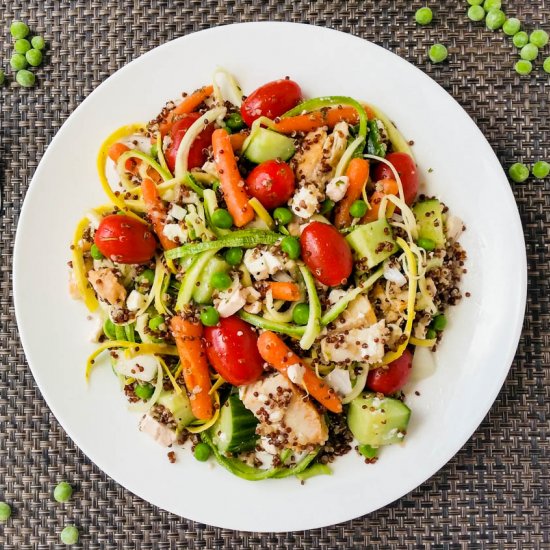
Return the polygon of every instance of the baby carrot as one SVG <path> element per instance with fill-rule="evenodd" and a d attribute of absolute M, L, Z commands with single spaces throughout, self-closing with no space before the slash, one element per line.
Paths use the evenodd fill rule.
<path fill-rule="evenodd" d="M 342 200 L 337 204 L 335 218 L 335 224 L 338 229 L 349 226 L 351 222 L 350 208 L 355 201 L 361 197 L 363 189 L 367 182 L 369 175 L 369 162 L 360 158 L 354 158 L 349 163 L 346 174 L 348 178 L 349 184 L 346 194 Z"/>
<path fill-rule="evenodd" d="M 369 223 L 377 220 L 381 202 L 385 195 L 398 195 L 398 187 L 396 181 L 392 179 L 386 179 L 378 182 L 377 185 L 382 184 L 382 191 L 375 191 L 370 198 L 370 208 L 361 220 L 361 223 Z M 388 204 L 388 209 L 394 204 Z"/>
<path fill-rule="evenodd" d="M 322 111 L 314 111 L 310 113 L 299 115 L 293 117 L 283 118 L 275 124 L 273 129 L 279 132 L 287 134 L 294 132 L 307 132 L 315 129 L 321 126 L 327 126 L 331 128 L 341 121 L 345 121 L 351 124 L 356 124 L 358 120 L 358 116 L 356 110 L 351 107 L 342 107 L 338 108 L 333 108 Z"/>
<path fill-rule="evenodd" d="M 169 250 L 178 246 L 179 245 L 167 237 L 163 231 L 166 224 L 167 213 L 165 205 L 159 195 L 158 190 L 154 182 L 150 179 L 146 178 L 142 182 L 141 186 L 143 199 L 145 203 L 148 215 L 159 240 L 162 246 L 165 250 Z"/>

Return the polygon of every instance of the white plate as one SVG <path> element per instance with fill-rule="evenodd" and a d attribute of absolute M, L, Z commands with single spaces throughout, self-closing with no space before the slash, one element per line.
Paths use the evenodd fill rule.
<path fill-rule="evenodd" d="M 522 229 L 513 196 L 494 152 L 470 118 L 448 94 L 421 71 L 384 49 L 352 36 L 317 27 L 283 23 L 254 23 L 213 28 L 170 42 L 133 61 L 96 89 L 63 125 L 41 161 L 25 199 L 16 239 L 14 267 L 15 305 L 22 343 L 37 383 L 57 419 L 79 447 L 108 475 L 137 495 L 162 508 L 190 519 L 226 528 L 257 531 L 287 531 L 314 528 L 345 521 L 373 511 L 405 495 L 441 468 L 464 444 L 478 426 L 498 394 L 514 356 L 522 324 L 526 292 L 526 260 Z M 262 83 L 288 74 L 300 83 L 307 97 L 339 93 L 370 101 L 387 112 L 408 139 L 413 139 L 418 166 L 430 192 L 439 195 L 468 226 L 462 241 L 469 254 L 468 272 L 462 289 L 473 294 L 451 313 L 448 330 L 437 354 L 438 371 L 416 387 L 422 395 L 407 398 L 413 414 L 406 445 L 384 449 L 377 465 L 365 465 L 354 452 L 335 462 L 333 476 L 314 478 L 303 486 L 295 479 L 248 482 L 234 477 L 217 465 L 198 463 L 189 452 L 177 451 L 178 462 L 171 466 L 163 449 L 137 430 L 138 417 L 126 411 L 126 403 L 109 368 L 97 367 L 88 386 L 84 382 L 84 360 L 95 347 L 87 340 L 91 329 L 83 303 L 71 301 L 67 293 L 67 261 L 70 256 L 69 245 L 76 222 L 90 206 L 106 203 L 95 172 L 95 157 L 101 141 L 119 125 L 152 118 L 168 99 L 207 83 L 218 64 L 234 73 L 248 93 Z"/>

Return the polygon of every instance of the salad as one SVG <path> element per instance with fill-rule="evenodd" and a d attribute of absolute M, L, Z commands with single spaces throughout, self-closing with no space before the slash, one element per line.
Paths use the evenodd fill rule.
<path fill-rule="evenodd" d="M 77 226 L 71 248 L 70 292 L 83 301 L 98 323 L 92 339 L 99 344 L 87 361 L 86 376 L 107 358 L 132 411 L 142 413 L 138 428 L 166 447 L 190 446 L 198 460 L 214 459 L 234 474 L 248 480 L 328 474 L 335 457 L 354 450 L 372 464 L 384 446 L 404 443 L 411 413 L 402 390 L 413 376 L 421 376 L 433 366 L 432 353 L 446 327 L 446 309 L 461 300 L 459 285 L 467 255 L 458 242 L 464 224 L 438 198 L 419 194 L 419 175 L 409 143 L 380 109 L 343 95 L 305 99 L 298 83 L 286 78 L 267 83 L 245 97 L 233 76 L 221 69 L 214 74 L 213 83 L 167 103 L 155 119 L 146 124 L 132 124 L 116 130 L 101 146 L 97 162 L 99 180 L 110 202 L 89 210 Z"/>

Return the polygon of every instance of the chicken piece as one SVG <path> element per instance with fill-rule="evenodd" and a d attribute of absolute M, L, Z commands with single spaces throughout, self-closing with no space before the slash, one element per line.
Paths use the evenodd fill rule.
<path fill-rule="evenodd" d="M 88 272 L 88 278 L 92 286 L 99 297 L 112 305 L 122 306 L 125 302 L 127 293 L 125 288 L 118 280 L 113 270 L 106 268 L 101 268 L 97 270 L 92 270 Z"/>
<path fill-rule="evenodd" d="M 301 147 L 294 157 L 292 162 L 298 183 L 299 186 L 302 182 L 310 182 L 314 180 L 317 168 L 323 157 L 323 147 L 327 137 L 327 133 L 322 127 L 308 133 L 304 139 Z"/>
<path fill-rule="evenodd" d="M 328 429 L 323 418 L 311 401 L 305 399 L 304 393 L 279 372 L 261 379 L 253 384 L 243 387 L 241 391 L 241 399 L 246 408 L 253 412 L 260 422 L 256 430 L 259 435 L 265 438 L 276 449 L 291 448 L 295 450 L 301 450 L 306 446 L 324 444 L 328 438 Z"/>
<path fill-rule="evenodd" d="M 377 322 L 375 313 L 369 300 L 363 293 L 350 302 L 342 314 L 334 321 L 333 325 L 334 331 L 339 331 L 349 330 L 354 328 L 367 327 Z"/>
<path fill-rule="evenodd" d="M 139 425 L 139 430 L 144 432 L 151 436 L 156 442 L 165 447 L 170 447 L 177 439 L 175 431 L 151 417 L 148 413 L 141 418 Z"/>

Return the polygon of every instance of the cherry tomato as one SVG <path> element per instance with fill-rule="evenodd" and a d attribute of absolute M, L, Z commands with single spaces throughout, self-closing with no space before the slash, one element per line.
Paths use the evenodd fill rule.
<path fill-rule="evenodd" d="M 146 224 L 142 223 L 134 218 L 124 215 L 113 214 L 107 216 L 102 219 L 95 233 L 94 242 L 102 254 L 113 261 L 125 264 L 135 264 L 146 263 L 153 257 L 157 244 L 155 237 Z"/>
<path fill-rule="evenodd" d="M 259 117 L 265 116 L 271 119 L 280 116 L 297 105 L 301 100 L 302 94 L 299 86 L 295 81 L 284 79 L 280 79 L 266 84 L 257 89 L 248 96 L 242 104 L 241 109 L 241 114 L 245 123 L 249 126 Z"/>
<path fill-rule="evenodd" d="M 406 153 L 398 152 L 387 154 L 386 160 L 393 164 L 401 179 L 403 187 L 405 202 L 409 205 L 413 203 L 418 191 L 419 181 L 415 163 L 411 156 Z M 375 182 L 386 179 L 396 179 L 390 167 L 383 163 L 379 163 L 374 170 L 374 178 Z"/>
<path fill-rule="evenodd" d="M 300 237 L 300 242 L 302 253 L 302 258 L 317 280 L 328 286 L 335 286 L 345 283 L 352 271 L 353 265 L 352 252 L 346 240 L 334 226 L 322 222 L 314 221 L 306 226 Z"/>
<path fill-rule="evenodd" d="M 249 175 L 246 182 L 249 191 L 251 195 L 259 200 L 265 208 L 269 210 L 285 204 L 289 200 L 293 193 L 295 188 L 295 180 L 293 171 L 287 163 L 277 159 L 267 161 L 255 167 Z"/>
<path fill-rule="evenodd" d="M 218 373 L 229 383 L 236 386 L 249 384 L 259 379 L 263 372 L 263 360 L 259 353 L 257 346 L 257 335 L 246 322 L 235 316 L 220 319 L 218 324 L 212 327 L 205 327 L 204 336 L 206 343 L 206 351 L 209 362 Z"/>
<path fill-rule="evenodd" d="M 165 154 L 167 165 L 173 173 L 175 169 L 177 151 L 184 136 L 189 128 L 201 115 L 198 113 L 190 113 L 174 123 L 171 130 L 170 135 L 172 141 Z M 203 151 L 211 145 L 211 140 L 214 129 L 214 125 L 210 124 L 197 136 L 190 148 L 188 158 L 188 169 L 202 166 L 206 160 L 207 154 Z"/>
<path fill-rule="evenodd" d="M 369 371 L 367 382 L 367 387 L 373 391 L 382 393 L 386 395 L 395 393 L 403 387 L 407 382 L 410 376 L 412 368 L 412 354 L 407 348 L 400 357 L 387 365 Z"/>

